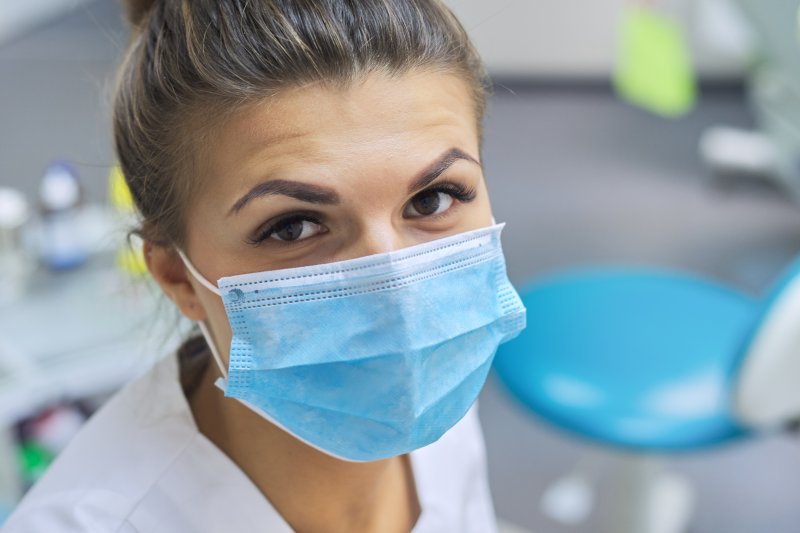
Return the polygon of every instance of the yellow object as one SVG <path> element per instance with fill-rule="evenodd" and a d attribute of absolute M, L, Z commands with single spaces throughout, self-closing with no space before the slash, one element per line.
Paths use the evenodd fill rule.
<path fill-rule="evenodd" d="M 695 81 L 688 50 L 680 28 L 675 22 L 651 8 L 641 5 L 625 8 L 620 29 L 618 62 L 614 77 L 614 86 L 620 96 L 631 103 L 659 115 L 673 117 L 686 113 L 693 107 L 696 97 Z"/>
<path fill-rule="evenodd" d="M 128 274 L 138 277 L 147 274 L 147 269 L 141 245 L 140 243 L 131 243 L 131 246 L 125 246 L 118 251 L 116 260 L 118 267 Z"/>
<path fill-rule="evenodd" d="M 119 165 L 114 165 L 111 169 L 108 180 L 109 184 L 109 196 L 112 205 L 123 213 L 131 213 L 135 212 L 135 207 L 131 193 L 125 181 L 124 176 Z"/>
<path fill-rule="evenodd" d="M 109 197 L 111 204 L 125 219 L 134 220 L 136 211 L 132 196 L 120 167 L 116 165 L 111 168 L 108 179 Z M 131 237 L 130 241 L 126 243 L 118 250 L 116 260 L 118 267 L 124 272 L 135 277 L 143 276 L 148 272 L 143 253 L 141 240 L 136 237 Z"/>

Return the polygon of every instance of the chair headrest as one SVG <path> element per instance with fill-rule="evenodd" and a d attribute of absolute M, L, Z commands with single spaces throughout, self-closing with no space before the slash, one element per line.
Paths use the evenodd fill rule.
<path fill-rule="evenodd" d="M 734 411 L 746 426 L 761 428 L 777 428 L 800 418 L 800 260 L 796 260 L 784 273 L 765 298 L 762 309 L 746 342 L 740 370 L 734 392 Z"/>

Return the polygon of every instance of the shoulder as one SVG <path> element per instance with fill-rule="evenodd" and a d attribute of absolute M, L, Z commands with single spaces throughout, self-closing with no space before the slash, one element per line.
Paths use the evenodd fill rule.
<path fill-rule="evenodd" d="M 115 492 L 99 489 L 83 490 L 79 489 L 45 493 L 24 501 L 3 526 L 3 533 L 112 533 L 125 533 L 133 530 L 125 528 L 125 518 L 135 506 L 135 501 Z"/>
<path fill-rule="evenodd" d="M 178 379 L 177 358 L 171 357 L 159 363 L 143 377 L 124 388 L 97 413 L 23 500 L 4 528 L 3 533 L 141 532 L 154 533 L 215 533 L 221 531 L 287 533 L 292 531 L 249 479 L 233 462 L 198 431 Z"/>
<path fill-rule="evenodd" d="M 50 531 L 119 531 L 125 520 L 153 487 L 172 462 L 196 439 L 197 430 L 177 381 L 177 361 L 172 356 L 157 363 L 148 373 L 125 387 L 94 415 L 42 478 L 25 497 L 6 524 L 4 532 Z"/>

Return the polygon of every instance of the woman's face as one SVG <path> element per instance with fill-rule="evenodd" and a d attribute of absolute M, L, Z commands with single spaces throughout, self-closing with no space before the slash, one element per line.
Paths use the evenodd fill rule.
<path fill-rule="evenodd" d="M 215 284 L 220 277 L 331 262 L 395 250 L 490 225 L 491 211 L 480 160 L 477 122 L 469 86 L 459 77 L 444 73 L 416 72 L 393 78 L 373 73 L 357 84 L 339 90 L 314 84 L 285 92 L 236 113 L 208 141 L 200 160 L 202 189 L 188 210 L 186 254 L 202 275 Z M 186 288 L 171 294 L 189 319 L 207 319 L 222 354 L 227 354 L 231 336 L 221 299 L 185 274 Z"/>

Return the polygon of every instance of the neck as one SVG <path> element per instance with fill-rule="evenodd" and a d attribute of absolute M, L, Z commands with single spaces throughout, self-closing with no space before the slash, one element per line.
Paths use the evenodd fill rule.
<path fill-rule="evenodd" d="M 301 442 L 234 399 L 225 398 L 214 382 L 218 376 L 214 364 L 209 364 L 201 385 L 188 400 L 200 431 L 238 465 L 295 531 L 307 533 L 324 532 L 409 532 L 416 521 L 420 512 L 410 465 L 406 456 L 365 463 L 352 463 L 333 458 Z"/>

